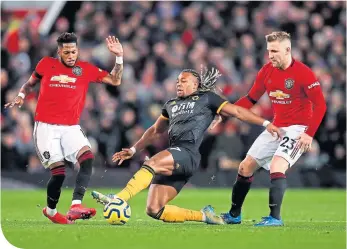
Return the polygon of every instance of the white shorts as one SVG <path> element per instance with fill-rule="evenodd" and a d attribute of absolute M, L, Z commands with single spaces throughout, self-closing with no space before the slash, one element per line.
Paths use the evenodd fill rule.
<path fill-rule="evenodd" d="M 305 132 L 307 126 L 299 125 L 292 125 L 292 126 L 280 128 L 282 134 L 282 140 L 276 140 L 276 137 L 274 137 L 266 130 L 260 134 L 253 144 L 249 150 L 247 154 L 248 155 L 255 159 L 259 167 L 262 167 L 267 170 L 270 170 L 270 164 L 274 155 L 279 156 L 283 158 L 289 163 L 289 167 L 293 166 L 302 154 L 301 150 L 298 147 L 296 138 L 300 135 Z"/>
<path fill-rule="evenodd" d="M 85 146 L 91 147 L 89 142 L 81 128 L 80 125 L 74 125 L 70 126 L 64 125 L 57 125 L 49 124 L 37 121 L 34 127 L 33 138 L 37 154 L 42 163 L 45 168 L 49 167 L 52 164 L 61 161 L 65 159 L 75 164 L 77 161 L 77 155 L 80 149 Z"/>

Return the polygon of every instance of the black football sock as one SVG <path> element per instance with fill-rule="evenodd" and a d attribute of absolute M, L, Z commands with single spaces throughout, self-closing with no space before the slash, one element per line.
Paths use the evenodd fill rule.
<path fill-rule="evenodd" d="M 47 187 L 47 206 L 51 209 L 55 209 L 57 204 L 58 203 L 61 192 L 61 188 L 63 184 L 65 177 L 65 165 L 62 165 L 51 169 L 51 177 L 48 182 Z"/>
<path fill-rule="evenodd" d="M 231 216 L 236 217 L 240 215 L 242 206 L 246 196 L 249 191 L 250 188 L 254 177 L 252 176 L 246 177 L 239 174 L 238 173 L 237 179 L 233 186 L 232 195 L 232 204 L 231 208 L 229 212 Z"/>
<path fill-rule="evenodd" d="M 277 219 L 280 219 L 280 215 L 281 207 L 282 202 L 286 188 L 286 178 L 285 174 L 279 172 L 275 172 L 270 174 L 271 181 L 271 185 L 269 193 L 269 200 L 270 216 L 271 216 Z"/>
<path fill-rule="evenodd" d="M 78 159 L 80 165 L 80 169 L 77 175 L 76 180 L 75 188 L 73 194 L 73 200 L 82 200 L 89 183 L 92 173 L 92 168 L 94 157 L 94 156 L 91 151 L 87 151 L 81 155 Z"/>

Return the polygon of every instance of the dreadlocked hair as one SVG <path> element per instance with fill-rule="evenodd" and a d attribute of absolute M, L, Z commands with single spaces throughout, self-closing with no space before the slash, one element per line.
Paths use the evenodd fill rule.
<path fill-rule="evenodd" d="M 196 71 L 192 69 L 185 69 L 181 72 L 186 72 L 190 73 L 195 77 L 197 78 L 198 82 L 198 89 L 202 91 L 216 91 L 216 82 L 219 77 L 223 75 L 221 74 L 220 74 L 219 70 L 215 68 L 213 68 L 209 71 L 207 67 L 205 67 L 201 66 L 201 72 L 200 74 Z"/>
<path fill-rule="evenodd" d="M 201 71 L 200 75 L 201 79 L 201 85 L 200 87 L 202 91 L 215 91 L 216 89 L 216 82 L 219 77 L 222 76 L 218 69 L 212 67 L 210 71 L 209 71 L 207 67 L 205 67 L 201 66 Z"/>
<path fill-rule="evenodd" d="M 64 43 L 76 43 L 77 46 L 77 36 L 73 33 L 63 32 L 65 33 L 63 33 L 57 38 L 57 42 L 60 47 L 62 47 Z"/>

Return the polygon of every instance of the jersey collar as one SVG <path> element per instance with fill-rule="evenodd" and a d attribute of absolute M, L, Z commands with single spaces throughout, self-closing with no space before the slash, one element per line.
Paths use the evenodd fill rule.
<path fill-rule="evenodd" d="M 178 97 L 178 99 L 183 100 L 188 98 L 199 93 L 201 91 L 199 90 L 196 91 L 189 95 L 184 97 Z"/>

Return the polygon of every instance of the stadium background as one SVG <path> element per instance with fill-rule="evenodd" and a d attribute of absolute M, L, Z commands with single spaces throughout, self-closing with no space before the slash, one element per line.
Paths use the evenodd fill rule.
<path fill-rule="evenodd" d="M 167 146 L 167 138 L 161 139 L 121 167 L 116 167 L 111 161 L 111 155 L 122 148 L 133 144 L 156 119 L 160 114 L 163 103 L 175 95 L 175 79 L 183 68 L 200 69 L 201 64 L 218 68 L 223 74 L 217 84 L 224 94 L 232 103 L 245 94 L 250 88 L 257 72 L 267 60 L 265 35 L 275 30 L 285 30 L 292 35 L 293 56 L 311 67 L 319 79 L 327 102 L 327 112 L 313 142 L 313 150 L 302 157 L 289 175 L 289 185 L 301 187 L 345 187 L 346 178 L 346 111 L 345 107 L 346 61 L 346 2 L 163 2 L 63 2 L 58 7 L 46 2 L 1 2 L 1 156 L 2 186 L 6 188 L 21 187 L 44 187 L 49 176 L 37 158 L 32 140 L 33 122 L 37 93 L 27 96 L 25 105 L 20 109 L 4 110 L 3 105 L 14 98 L 22 84 L 26 82 L 38 61 L 44 56 L 56 56 L 56 38 L 63 31 L 73 31 L 79 36 L 80 59 L 88 61 L 104 69 L 112 70 L 116 58 L 109 54 L 103 39 L 109 34 L 115 35 L 122 42 L 124 51 L 124 71 L 121 88 L 91 83 L 81 119 L 81 125 L 91 142 L 96 156 L 92 186 L 120 186 L 139 168 L 146 155 L 152 155 Z M 202 156 L 201 171 L 190 183 L 199 186 L 230 186 L 234 181 L 238 164 L 262 129 L 231 118 L 207 135 L 201 147 Z M 271 103 L 264 95 L 252 111 L 266 118 L 272 119 Z M 260 173 L 255 186 L 266 186 L 269 180 L 265 171 Z M 74 172 L 79 166 L 71 166 L 66 184 L 72 187 Z M 52 16 L 50 29 L 48 15 Z"/>

